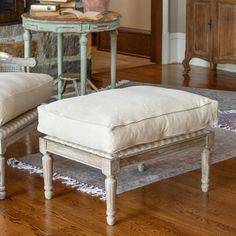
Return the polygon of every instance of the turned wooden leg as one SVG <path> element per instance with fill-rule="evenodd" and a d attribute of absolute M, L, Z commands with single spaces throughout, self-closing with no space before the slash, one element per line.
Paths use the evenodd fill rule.
<path fill-rule="evenodd" d="M 107 224 L 112 225 L 114 225 L 116 221 L 115 215 L 116 211 L 115 205 L 116 191 L 117 183 L 116 176 L 112 175 L 108 175 L 106 178 L 105 182 L 106 196 L 106 208 L 107 206 L 106 212 L 107 218 L 106 216 L 107 222 Z"/>
<path fill-rule="evenodd" d="M 207 142 L 205 147 L 201 155 L 202 163 L 201 162 L 202 167 L 202 171 L 201 186 L 203 192 L 208 192 L 209 184 L 210 166 L 210 162 L 211 152 L 209 146 L 209 138 L 207 135 Z"/>
<path fill-rule="evenodd" d="M 76 80 L 73 80 L 73 82 L 75 90 L 77 96 L 79 96 L 79 92 L 78 85 Z"/>
<path fill-rule="evenodd" d="M 60 93 L 61 91 L 61 99 L 66 90 L 67 81 L 63 81 L 62 87 Z"/>
<path fill-rule="evenodd" d="M 26 134 L 25 138 L 26 142 L 26 151 L 28 155 L 32 154 L 32 144 L 33 146 L 30 134 Z"/>
<path fill-rule="evenodd" d="M 138 170 L 139 172 L 143 172 L 145 170 L 145 166 L 144 163 L 140 163 L 142 164 L 138 164 Z"/>
<path fill-rule="evenodd" d="M 187 75 L 191 69 L 189 64 L 191 59 L 192 58 L 186 57 L 183 61 L 182 63 L 184 67 L 183 75 Z"/>
<path fill-rule="evenodd" d="M 44 194 L 46 199 L 51 199 L 52 197 L 53 192 L 52 189 L 53 189 L 52 184 L 52 157 L 47 153 L 46 152 L 43 156 L 42 161 L 43 166 L 44 184 Z"/>
<path fill-rule="evenodd" d="M 5 188 L 5 157 L 2 155 L 0 155 L 0 200 L 5 199 L 6 195 Z"/>

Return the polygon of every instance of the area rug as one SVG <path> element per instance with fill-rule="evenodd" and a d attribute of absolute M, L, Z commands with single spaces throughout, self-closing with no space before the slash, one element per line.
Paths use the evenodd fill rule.
<path fill-rule="evenodd" d="M 168 178 L 200 168 L 200 154 L 203 147 L 203 142 L 172 155 L 165 155 L 160 159 L 148 162 L 146 165 L 146 170 L 143 172 L 139 172 L 135 166 L 122 170 L 118 177 L 118 186 L 117 190 L 118 194 L 122 193 Z M 222 128 L 213 128 L 216 134 L 215 141 L 215 145 L 211 162 L 214 163 L 220 162 L 236 156 L 236 133 L 231 131 L 235 130 L 236 101 L 235 92 L 229 92 L 223 91 L 202 89 L 184 88 L 184 90 L 192 90 L 196 93 L 218 100 L 220 105 L 221 110 L 219 114 L 220 122 L 218 126 Z M 58 180 L 82 192 L 105 199 L 104 181 L 106 177 L 98 170 L 54 155 L 54 180 Z M 41 158 L 41 154 L 37 153 L 32 155 L 27 156 L 17 159 L 11 157 L 8 161 L 8 165 L 14 168 L 24 169 L 30 172 L 31 174 L 36 173 L 42 175 Z M 139 85 L 141 84 L 128 83 L 120 85 L 123 86 Z M 199 187 L 200 185 L 200 174 L 199 176 Z"/>
<path fill-rule="evenodd" d="M 236 131 L 236 110 L 230 110 L 220 111 L 219 109 L 218 117 L 219 121 L 218 122 L 218 127 L 221 128 L 233 131 Z"/>

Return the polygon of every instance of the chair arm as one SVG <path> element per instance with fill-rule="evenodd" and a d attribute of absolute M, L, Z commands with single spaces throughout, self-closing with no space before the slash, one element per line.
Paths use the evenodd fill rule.
<path fill-rule="evenodd" d="M 36 58 L 21 58 L 13 57 L 13 56 L 9 54 L 4 52 L 0 52 L 0 63 L 16 64 L 20 66 L 27 67 L 32 67 L 36 66 L 37 62 L 35 59 Z"/>

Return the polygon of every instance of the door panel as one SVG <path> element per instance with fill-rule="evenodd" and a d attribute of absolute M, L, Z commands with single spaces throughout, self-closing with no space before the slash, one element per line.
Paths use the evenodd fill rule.
<path fill-rule="evenodd" d="M 192 53 L 196 56 L 198 56 L 204 59 L 210 59 L 211 57 L 211 19 L 211 1 L 203 0 L 191 0 L 193 1 L 189 1 L 187 21 L 188 21 L 188 35 L 190 38 L 190 40 L 188 40 L 189 44 L 189 48 Z"/>
<path fill-rule="evenodd" d="M 227 63 L 231 63 L 229 62 L 235 63 L 236 59 L 236 5 L 236 1 L 229 1 L 225 0 L 223 1 L 217 1 L 216 8 L 216 19 L 215 34 L 214 53 L 215 51 L 214 59 L 218 61 L 224 63 L 227 59 Z"/>

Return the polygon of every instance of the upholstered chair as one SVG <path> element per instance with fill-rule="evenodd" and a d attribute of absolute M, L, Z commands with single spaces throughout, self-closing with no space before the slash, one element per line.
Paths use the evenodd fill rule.
<path fill-rule="evenodd" d="M 45 74 L 31 73 L 26 73 L 30 67 L 34 67 L 37 61 L 33 58 L 17 58 L 3 52 L 0 52 L 0 199 L 4 199 L 6 195 L 5 186 L 5 162 L 4 153 L 6 152 L 7 146 L 13 143 L 35 129 L 37 125 L 37 106 L 49 100 L 52 94 L 53 88 L 53 78 L 50 76 Z"/>

